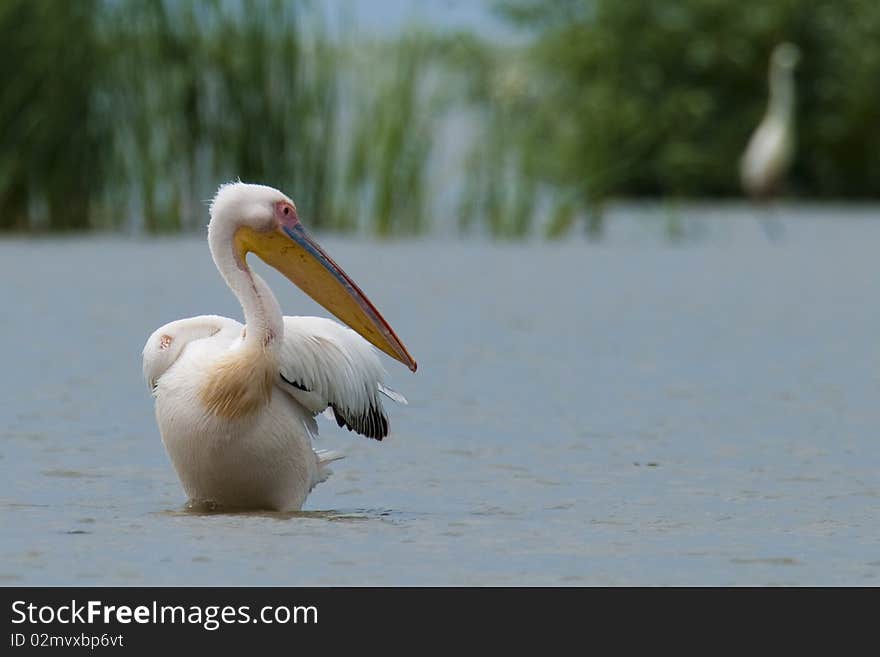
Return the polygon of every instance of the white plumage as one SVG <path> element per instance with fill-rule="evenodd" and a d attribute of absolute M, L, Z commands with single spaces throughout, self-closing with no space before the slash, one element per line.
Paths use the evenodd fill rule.
<path fill-rule="evenodd" d="M 330 407 L 341 426 L 347 426 L 366 436 L 380 439 L 387 434 L 387 419 L 383 414 L 379 393 L 386 389 L 383 384 L 385 372 L 375 351 L 355 332 L 331 320 L 318 317 L 284 317 L 284 339 L 281 350 L 280 371 L 282 387 L 315 415 Z"/>
<path fill-rule="evenodd" d="M 771 57 L 769 69 L 769 90 L 770 96 L 766 113 L 750 139 L 740 164 L 741 181 L 746 192 L 753 198 L 762 199 L 768 198 L 778 190 L 792 161 L 795 147 L 794 128 L 794 112 L 795 94 L 793 73 L 799 59 L 799 52 L 796 46 L 784 42 L 775 48 Z"/>
<path fill-rule="evenodd" d="M 218 269 L 243 306 L 246 324 L 212 314 L 174 321 L 153 332 L 143 350 L 143 373 L 155 396 L 156 419 L 167 451 L 190 501 L 228 508 L 300 509 L 311 488 L 328 477 L 327 463 L 340 457 L 334 452 L 314 452 L 311 439 L 317 434 L 316 415 L 329 408 L 339 425 L 380 441 L 388 432 L 388 419 L 381 402 L 380 392 L 398 401 L 406 401 L 383 385 L 385 373 L 375 349 L 356 332 L 329 319 L 313 317 L 282 317 L 279 305 L 264 281 L 246 265 L 246 253 L 252 250 L 350 322 L 375 343 L 414 370 L 416 365 L 392 331 L 354 283 L 303 231 L 292 201 L 273 188 L 238 183 L 222 187 L 212 205 L 208 240 Z"/>

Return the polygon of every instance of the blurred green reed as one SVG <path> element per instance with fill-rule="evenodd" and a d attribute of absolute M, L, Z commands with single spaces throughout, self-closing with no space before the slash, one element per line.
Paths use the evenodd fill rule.
<path fill-rule="evenodd" d="M 531 130 L 530 104 L 525 87 L 528 83 L 528 77 L 522 69 L 523 64 L 514 57 L 502 64 L 505 58 L 499 51 L 486 69 L 491 72 L 482 89 L 485 93 L 476 96 L 477 103 L 478 123 L 485 128 L 479 132 L 481 137 L 469 155 L 465 167 L 465 189 L 459 214 L 460 228 L 467 229 L 482 221 L 492 236 L 504 238 L 522 237 L 530 233 L 536 198 L 536 177 L 533 171 L 536 139 Z"/>
<path fill-rule="evenodd" d="M 504 239 L 566 237 L 577 225 L 590 238 L 602 235 L 604 206 L 615 197 L 739 196 L 737 168 L 740 154 L 766 106 L 766 58 L 779 41 L 793 40 L 804 54 L 797 75 L 797 152 L 788 190 L 803 196 L 879 198 L 880 188 L 880 132 L 876 128 L 880 94 L 880 3 L 875 0 L 664 0 L 493 0 L 499 14 L 527 38 L 515 45 L 492 44 L 475 34 L 412 31 L 368 41 L 347 25 L 332 30 L 325 3 L 303 0 L 0 0 L 0 231 L 122 229 L 154 233 L 201 229 L 207 219 L 204 204 L 219 183 L 237 178 L 273 185 L 292 193 L 306 222 L 317 229 L 367 232 L 378 236 L 415 235 L 448 221 L 462 234 L 478 233 Z M 681 230 L 671 212 L 668 233 L 673 239 Z"/>
<path fill-rule="evenodd" d="M 35 0 L 30 2 L 8 0 L 0 3 L 0 136 L 0 229 L 26 229 L 34 227 L 73 229 L 87 227 L 96 194 L 100 192 L 105 171 L 107 145 L 98 122 L 92 95 L 100 80 L 100 45 L 93 16 L 96 0 L 68 3 Z"/>
<path fill-rule="evenodd" d="M 320 3 L 262 0 L 176 2 L 171 0 L 87 0 L 69 3 L 50 0 L 3 0 L 0 6 L 0 76 L 4 89 L 0 102 L 0 229 L 49 230 L 126 227 L 158 233 L 197 228 L 206 221 L 204 203 L 219 183 L 236 178 L 272 185 L 291 192 L 308 224 L 319 229 L 353 230 L 362 226 L 378 235 L 415 234 L 426 228 L 426 169 L 431 147 L 430 118 L 422 83 L 426 52 L 419 37 L 404 37 L 374 49 L 369 56 L 331 41 Z M 355 108 L 346 115 L 345 101 Z"/>
<path fill-rule="evenodd" d="M 326 37 L 319 12 L 309 11 L 305 4 L 273 0 L 177 3 L 148 0 L 107 5 L 101 20 L 108 28 L 108 49 L 115 54 L 110 60 L 111 129 L 113 133 L 115 170 L 120 174 L 113 187 L 123 208 L 128 197 L 141 203 L 144 227 L 151 232 L 191 228 L 204 221 L 205 212 L 199 205 L 218 183 L 234 177 L 296 191 L 297 203 L 308 212 L 311 224 L 322 228 L 331 214 L 329 189 L 332 175 L 337 93 L 332 49 Z"/>
<path fill-rule="evenodd" d="M 439 110 L 438 100 L 429 85 L 430 57 L 430 37 L 417 33 L 404 35 L 392 42 L 359 46 L 346 52 L 343 66 L 353 76 L 347 87 L 356 90 L 343 132 L 350 139 L 343 153 L 344 169 L 338 195 L 340 202 L 334 227 L 343 230 L 356 228 L 359 223 L 368 221 L 373 232 L 381 236 L 419 234 L 428 228 L 428 172 L 435 118 Z M 370 79 L 370 85 L 358 86 L 357 79 Z"/>

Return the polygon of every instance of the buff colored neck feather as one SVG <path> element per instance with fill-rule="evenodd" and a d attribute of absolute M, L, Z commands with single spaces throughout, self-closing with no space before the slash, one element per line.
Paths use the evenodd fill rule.
<path fill-rule="evenodd" d="M 283 335 L 283 316 L 277 300 L 261 277 L 250 270 L 243 253 L 238 253 L 236 236 L 212 220 L 209 230 L 209 242 L 215 264 L 229 287 L 241 303 L 246 323 L 245 334 L 241 343 L 212 364 L 211 371 L 200 392 L 201 401 L 210 412 L 226 419 L 239 419 L 254 413 L 269 403 L 278 370 L 277 357 Z"/>

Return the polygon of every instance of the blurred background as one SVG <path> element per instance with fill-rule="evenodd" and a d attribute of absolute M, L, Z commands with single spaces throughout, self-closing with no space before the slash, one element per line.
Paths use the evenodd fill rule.
<path fill-rule="evenodd" d="M 877 199 L 880 194 L 880 6 L 876 0 L 679 0 L 618 2 L 614 0 L 498 0 L 482 2 L 215 0 L 1 0 L 0 13 L 0 231 L 122 231 L 135 234 L 202 230 L 207 220 L 204 204 L 221 182 L 238 178 L 277 186 L 294 197 L 308 226 L 323 230 L 393 236 L 434 232 L 507 238 L 602 234 L 607 203 L 619 199 L 735 199 L 742 196 L 739 159 L 768 106 L 768 63 L 774 47 L 787 40 L 800 48 L 790 129 L 796 147 L 780 194 L 792 199 Z"/>

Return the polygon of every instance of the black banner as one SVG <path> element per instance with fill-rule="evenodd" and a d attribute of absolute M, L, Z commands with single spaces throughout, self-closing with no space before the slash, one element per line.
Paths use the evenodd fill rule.
<path fill-rule="evenodd" d="M 494 646 L 520 647 L 526 638 L 534 645 L 580 645 L 579 653 L 612 640 L 620 647 L 646 642 L 650 646 L 689 641 L 708 632 L 716 633 L 713 640 L 785 634 L 794 638 L 819 627 L 831 628 L 833 607 L 818 605 L 816 590 L 702 589 L 631 589 L 439 588 L 2 588 L 5 634 L 0 642 L 2 655 L 38 649 L 90 651 L 170 651 L 174 655 L 180 648 L 264 653 L 273 645 L 286 654 L 310 648 L 339 652 L 344 645 L 388 647 L 398 645 L 417 653 L 438 648 L 465 648 L 475 638 L 491 641 Z"/>

